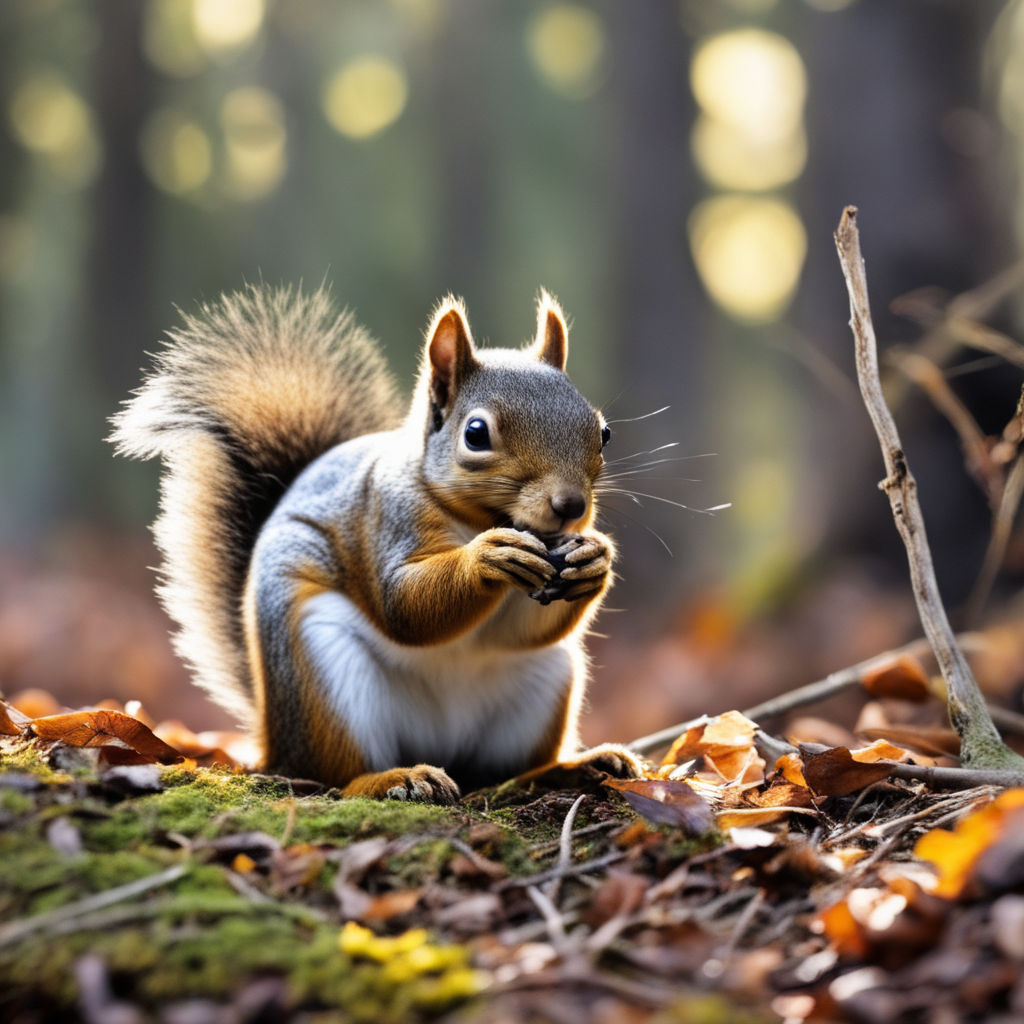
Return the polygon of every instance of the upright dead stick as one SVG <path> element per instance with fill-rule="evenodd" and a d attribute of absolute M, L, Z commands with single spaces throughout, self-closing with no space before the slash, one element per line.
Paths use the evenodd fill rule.
<path fill-rule="evenodd" d="M 846 207 L 834 236 L 850 299 L 851 325 L 855 340 L 857 374 L 862 395 L 880 443 L 887 473 L 880 486 L 888 496 L 895 523 L 907 551 L 911 580 L 921 622 L 946 685 L 950 721 L 961 740 L 961 760 L 964 766 L 974 768 L 1016 770 L 1024 769 L 1024 760 L 1003 745 L 964 656 L 957 645 L 940 597 L 914 481 L 892 416 L 883 397 L 878 366 L 876 341 L 869 306 L 866 277 L 856 222 L 856 207 Z"/>

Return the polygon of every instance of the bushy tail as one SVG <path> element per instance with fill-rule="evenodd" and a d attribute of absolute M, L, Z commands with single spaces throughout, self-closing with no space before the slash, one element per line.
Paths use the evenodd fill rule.
<path fill-rule="evenodd" d="M 337 313 L 324 287 L 309 295 L 293 289 L 253 285 L 203 306 L 170 333 L 149 377 L 114 419 L 112 439 L 120 453 L 143 458 L 163 458 L 160 511 L 153 530 L 163 557 L 159 595 L 179 629 L 174 644 L 202 687 L 247 725 L 252 724 L 252 697 L 240 608 L 251 554 L 259 530 L 290 483 L 315 458 L 341 441 L 398 424 L 402 413 L 391 376 L 375 343 L 347 312 Z"/>

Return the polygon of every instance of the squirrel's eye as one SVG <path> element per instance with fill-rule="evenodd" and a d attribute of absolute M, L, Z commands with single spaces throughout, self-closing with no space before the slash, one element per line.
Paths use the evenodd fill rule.
<path fill-rule="evenodd" d="M 612 435 L 611 427 L 604 425 L 601 431 L 601 438 L 602 448 L 608 444 Z"/>
<path fill-rule="evenodd" d="M 466 424 L 464 431 L 464 439 L 467 447 L 473 451 L 482 451 L 491 449 L 491 442 L 488 427 L 484 420 L 478 417 L 473 417 Z"/>

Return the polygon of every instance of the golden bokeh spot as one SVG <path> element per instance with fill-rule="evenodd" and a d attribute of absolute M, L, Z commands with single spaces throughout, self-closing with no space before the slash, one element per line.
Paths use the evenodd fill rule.
<path fill-rule="evenodd" d="M 349 61 L 335 72 L 326 83 L 322 96 L 323 109 L 328 121 L 336 131 L 351 138 L 362 139 L 368 138 L 382 131 L 398 119 L 405 107 L 408 89 L 405 72 L 393 61 L 380 55 L 365 55 Z"/>
<path fill-rule="evenodd" d="M 527 51 L 541 78 L 554 90 L 569 98 L 580 99 L 592 95 L 598 84 L 601 64 L 605 49 L 605 30 L 600 17 L 591 10 L 577 4 L 556 4 L 541 11 L 532 18 L 527 29 Z"/>
<path fill-rule="evenodd" d="M 212 167 L 211 145 L 207 134 L 197 122 L 182 112 L 172 108 L 164 108 L 153 113 L 144 125 L 140 140 L 140 152 L 144 168 L 155 185 L 169 194 L 182 196 L 200 189 L 209 179 Z"/>
<path fill-rule="evenodd" d="M 203 50 L 213 55 L 243 48 L 251 43 L 260 31 L 265 15 L 265 0 L 192 0 L 192 23 L 196 39 Z"/>
<path fill-rule="evenodd" d="M 734 318 L 749 322 L 768 322 L 778 318 L 787 306 L 797 286 L 806 252 L 806 235 L 800 218 L 789 204 L 779 199 L 730 195 L 706 199 L 692 211 L 689 221 L 689 240 L 698 272 L 705 287 L 716 303 Z"/>
<path fill-rule="evenodd" d="M 761 132 L 757 135 L 736 131 L 732 125 L 702 113 L 694 124 L 691 140 L 694 161 L 704 178 L 717 188 L 747 191 L 765 191 L 785 185 L 799 177 L 805 166 L 807 155 L 807 139 L 802 125 L 797 125 L 781 136 L 773 137 Z"/>
<path fill-rule="evenodd" d="M 196 37 L 193 15 L 193 0 L 149 0 L 144 9 L 142 28 L 142 49 L 149 61 L 162 72 L 179 77 L 193 75 L 201 71 L 206 63 L 206 57 Z"/>
<path fill-rule="evenodd" d="M 781 35 L 761 29 L 745 28 L 713 36 L 699 45 L 691 65 L 691 82 L 694 95 L 704 112 L 753 138 L 765 137 L 776 138 L 794 130 L 800 124 L 806 92 L 806 77 L 803 62 L 793 45 Z"/>
<path fill-rule="evenodd" d="M 73 186 L 82 187 L 92 182 L 99 168 L 101 151 L 90 107 L 57 75 L 48 71 L 40 71 L 31 74 L 16 86 L 9 103 L 8 113 L 13 136 L 25 147 L 39 157 L 54 174 Z"/>
<path fill-rule="evenodd" d="M 259 87 L 246 87 L 234 90 L 227 95 L 221 104 L 220 117 L 224 132 L 226 161 L 222 189 L 232 199 L 243 201 L 259 199 L 275 189 L 283 177 L 287 167 L 285 118 L 283 105 L 273 94 Z"/>

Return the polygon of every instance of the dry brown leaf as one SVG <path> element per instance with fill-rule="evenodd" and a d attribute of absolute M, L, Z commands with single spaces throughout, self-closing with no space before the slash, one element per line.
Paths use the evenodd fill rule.
<path fill-rule="evenodd" d="M 707 833 L 716 826 L 711 806 L 684 781 L 660 780 L 624 780 L 606 779 L 604 785 L 619 792 L 632 809 L 649 821 L 659 824 L 678 826 L 685 834 L 697 836 Z"/>
<path fill-rule="evenodd" d="M 916 843 L 914 852 L 917 857 L 933 864 L 938 876 L 933 893 L 948 898 L 956 898 L 966 889 L 971 881 L 978 861 L 1001 837 L 1010 826 L 1020 827 L 1020 809 L 1024 807 L 1024 787 L 1005 791 L 990 803 L 958 822 L 954 830 L 934 829 L 921 837 Z"/>
<path fill-rule="evenodd" d="M 867 670 L 861 676 L 861 684 L 875 697 L 889 697 L 920 702 L 926 700 L 931 694 L 929 678 L 919 660 L 908 654 L 901 654 L 892 660 Z"/>
<path fill-rule="evenodd" d="M 860 734 L 870 739 L 884 740 L 915 751 L 930 757 L 949 756 L 958 756 L 960 748 L 959 737 L 952 729 L 938 726 L 892 725 L 858 730 Z"/>
<path fill-rule="evenodd" d="M 775 769 L 780 772 L 785 780 L 793 785 L 807 788 L 807 784 L 803 772 L 803 764 L 799 756 L 795 754 L 783 754 L 776 762 Z"/>
<path fill-rule="evenodd" d="M 883 739 L 878 739 L 866 747 L 856 748 L 849 751 L 853 760 L 863 763 L 874 763 L 880 760 L 898 761 L 908 757 L 907 751 L 890 743 Z"/>
<path fill-rule="evenodd" d="M 861 789 L 890 775 L 893 766 L 881 763 L 862 763 L 854 760 L 846 747 L 835 747 L 816 753 L 801 752 L 803 763 L 803 773 L 809 787 L 814 793 L 826 796 L 843 796 Z"/>
<path fill-rule="evenodd" d="M 756 725 L 738 711 L 730 711 L 690 729 L 675 741 L 663 760 L 662 765 L 680 764 L 703 756 L 707 767 L 716 778 L 726 783 L 749 784 L 760 782 L 764 775 L 764 761 L 757 752 L 753 742 Z"/>
<path fill-rule="evenodd" d="M 121 712 L 103 709 L 96 709 L 49 716 L 32 720 L 30 726 L 31 732 L 41 739 L 55 741 L 77 747 L 100 747 L 122 745 L 145 757 L 163 764 L 179 763 L 184 759 L 179 752 L 157 737 L 142 723 Z"/>
<path fill-rule="evenodd" d="M 371 898 L 363 910 L 361 920 L 366 921 L 386 921 L 392 918 L 409 912 L 415 908 L 418 903 L 423 892 L 422 888 L 396 890 L 386 892 Z"/>
<path fill-rule="evenodd" d="M 3 700 L 0 700 L 0 735 L 18 736 L 23 734 L 30 721 L 29 717 Z"/>

